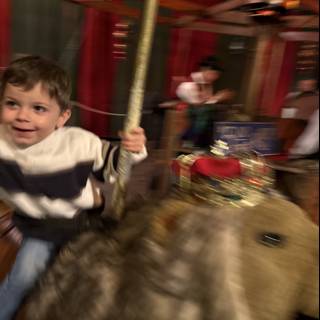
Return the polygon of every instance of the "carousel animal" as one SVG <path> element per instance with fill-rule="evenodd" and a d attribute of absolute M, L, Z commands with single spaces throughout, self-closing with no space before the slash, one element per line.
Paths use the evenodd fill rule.
<path fill-rule="evenodd" d="M 86 232 L 63 248 L 58 258 L 30 297 L 26 305 L 27 319 L 31 320 L 120 320 L 234 320 L 293 320 L 298 312 L 315 318 L 319 316 L 318 291 L 318 227 L 311 222 L 300 208 L 277 195 L 267 195 L 255 206 L 238 208 L 232 205 L 213 206 L 207 199 L 183 193 L 171 195 L 155 204 L 145 205 L 127 210 L 125 218 L 118 228 L 105 232 Z"/>
<path fill-rule="evenodd" d="M 240 261 L 237 248 L 239 244 L 237 239 L 239 225 L 235 213 L 230 208 L 218 210 L 212 215 L 212 208 L 207 205 L 198 206 L 175 197 L 171 197 L 153 205 L 148 205 L 136 210 L 129 211 L 120 228 L 108 233 L 85 233 L 63 249 L 58 259 L 41 282 L 27 305 L 27 319 L 41 320 L 80 319 L 92 320 L 96 319 L 149 320 L 167 320 L 171 319 L 184 320 L 209 319 L 232 320 L 250 320 L 238 270 Z"/>

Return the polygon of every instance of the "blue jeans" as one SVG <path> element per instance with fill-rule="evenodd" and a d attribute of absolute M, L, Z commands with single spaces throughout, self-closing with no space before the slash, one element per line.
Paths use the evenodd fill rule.
<path fill-rule="evenodd" d="M 56 248 L 54 243 L 33 238 L 24 238 L 18 253 L 14 264 L 10 272 L 0 285 L 0 320 L 11 320 L 14 316 L 24 298 L 34 286 L 40 276 L 45 270 L 52 258 L 56 252 Z"/>

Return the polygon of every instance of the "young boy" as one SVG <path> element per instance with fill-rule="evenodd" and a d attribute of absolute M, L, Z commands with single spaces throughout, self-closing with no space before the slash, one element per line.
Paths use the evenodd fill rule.
<path fill-rule="evenodd" d="M 28 56 L 12 62 L 3 74 L 0 85 L 0 198 L 9 202 L 16 211 L 12 219 L 23 235 L 23 240 L 11 272 L 0 285 L 0 320 L 11 319 L 25 296 L 45 269 L 61 244 L 90 225 L 97 214 L 89 209 L 102 207 L 103 200 L 96 180 L 110 179 L 114 180 L 118 149 L 106 141 L 102 141 L 95 135 L 80 128 L 64 126 L 71 114 L 70 103 L 70 95 L 71 87 L 70 80 L 65 71 L 52 62 L 38 56 Z M 129 134 L 122 137 L 122 144 L 125 149 L 132 152 L 133 163 L 141 161 L 147 156 L 145 145 L 145 136 L 142 128 L 136 128 Z"/>

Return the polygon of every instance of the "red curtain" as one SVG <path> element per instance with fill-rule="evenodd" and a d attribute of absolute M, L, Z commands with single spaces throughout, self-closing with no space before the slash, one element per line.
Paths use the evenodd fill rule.
<path fill-rule="evenodd" d="M 290 89 L 290 86 L 293 80 L 295 72 L 296 57 L 297 49 L 298 51 L 298 46 L 296 42 L 287 42 L 285 50 L 283 62 L 279 79 L 276 93 L 275 97 L 274 102 L 271 106 L 271 110 L 268 113 L 273 116 L 278 117 L 281 113 L 281 109 L 283 105 L 285 97 Z"/>
<path fill-rule="evenodd" d="M 191 72 L 196 70 L 199 62 L 205 57 L 214 54 L 218 35 L 210 32 L 194 31 L 182 28 L 176 28 L 171 30 L 169 52 L 167 71 L 166 91 L 167 95 L 171 97 L 175 96 L 175 90 L 181 79 L 178 78 L 189 76 Z M 201 4 L 209 7 L 222 1 L 219 0 L 198 0 L 196 4 Z M 178 19 L 179 15 L 176 16 Z"/>
<path fill-rule="evenodd" d="M 217 37 L 217 34 L 207 32 L 195 31 L 184 29 L 175 29 L 171 32 L 170 47 L 168 60 L 167 93 L 170 97 L 175 96 L 175 90 L 180 81 L 180 77 L 185 77 L 189 76 L 191 72 L 196 70 L 199 63 L 204 57 L 214 54 Z"/>
<path fill-rule="evenodd" d="M 10 16 L 11 18 L 11 1 L 9 0 L 1 0 L 0 3 L 0 72 L 8 65 L 10 54 L 10 32 L 11 28 L 10 27 L 11 21 Z"/>
<path fill-rule="evenodd" d="M 271 90 L 274 94 L 268 96 L 270 85 L 267 75 L 269 68 L 271 68 L 271 61 L 272 51 L 274 47 L 274 41 L 271 39 L 267 46 L 265 54 L 265 60 L 261 70 L 265 71 L 263 74 L 262 79 L 262 83 L 260 95 L 258 99 L 260 108 L 260 114 L 272 117 L 279 117 L 284 101 L 284 99 L 290 89 L 290 86 L 293 80 L 295 71 L 296 57 L 297 47 L 297 43 L 293 42 L 286 42 L 285 44 L 284 53 L 279 65 L 280 70 L 279 77 L 275 83 L 276 87 L 275 92 Z"/>
<path fill-rule="evenodd" d="M 110 111 L 112 102 L 114 76 L 116 63 L 112 55 L 113 45 L 112 33 L 117 19 L 114 15 L 98 11 L 90 8 L 85 10 L 85 18 L 83 34 L 83 43 L 81 47 L 79 72 L 78 81 L 78 98 L 79 102 L 87 106 L 98 109 L 102 111 Z M 107 116 L 87 111 L 81 110 L 80 118 L 81 120 L 81 126 L 94 133 L 100 136 L 108 136 L 108 125 L 109 117 Z"/>

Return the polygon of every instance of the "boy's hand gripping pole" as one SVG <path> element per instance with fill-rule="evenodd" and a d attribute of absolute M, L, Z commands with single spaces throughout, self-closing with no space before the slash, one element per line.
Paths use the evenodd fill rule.
<path fill-rule="evenodd" d="M 152 47 L 153 37 L 158 9 L 158 0 L 146 0 L 144 5 L 142 25 L 140 35 L 136 56 L 133 81 L 130 92 L 127 115 L 124 127 L 124 133 L 128 133 L 133 129 L 139 126 L 140 122 L 143 102 L 146 78 L 150 55 Z M 132 165 L 131 160 L 130 153 L 121 147 L 117 169 L 118 175 L 112 196 L 111 205 L 111 213 L 106 208 L 102 214 L 103 216 L 108 215 L 117 220 L 121 219 L 125 205 L 126 190 L 128 181 L 130 177 L 131 169 Z"/>

